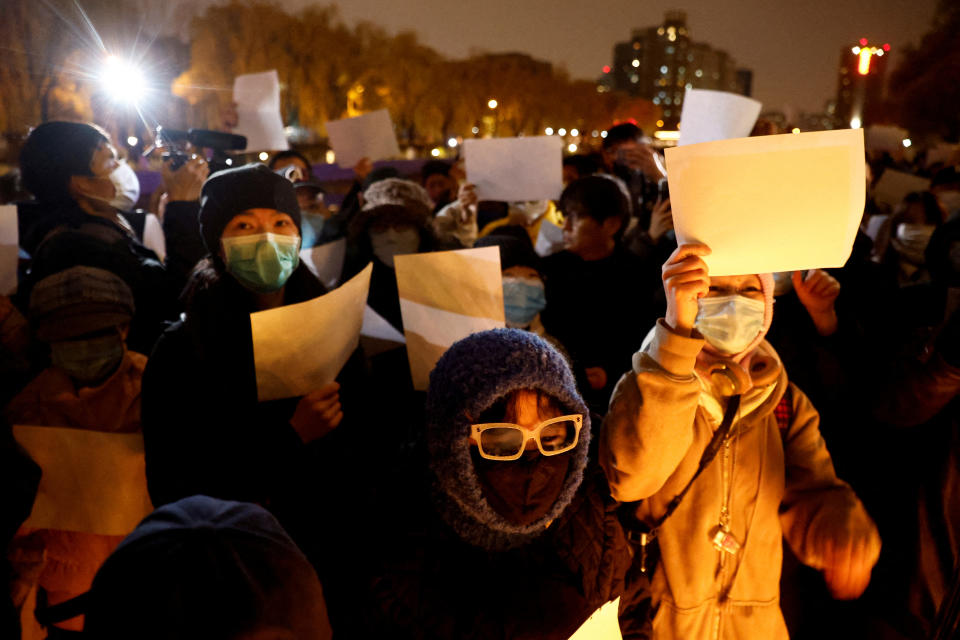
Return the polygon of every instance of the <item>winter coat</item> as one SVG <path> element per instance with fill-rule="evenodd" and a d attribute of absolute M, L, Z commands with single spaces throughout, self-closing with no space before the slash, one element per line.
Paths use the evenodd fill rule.
<path fill-rule="evenodd" d="M 428 500 L 430 488 L 417 483 L 394 486 L 395 494 L 381 502 L 393 508 L 379 514 L 382 522 L 389 523 L 388 534 L 377 539 L 374 577 L 371 582 L 372 609 L 361 637 L 437 639 L 442 638 L 529 638 L 567 640 L 595 610 L 620 596 L 625 625 L 640 620 L 640 624 L 624 631 L 624 637 L 646 637 L 642 634 L 649 598 L 647 591 L 625 592 L 625 575 L 632 559 L 603 476 L 595 468 L 587 473 L 572 503 L 544 533 L 526 545 L 497 553 L 465 542 L 442 520 Z M 410 495 L 423 497 L 411 502 Z"/>
<path fill-rule="evenodd" d="M 733 425 L 726 456 L 722 449 L 695 482 L 675 512 L 660 528 L 658 537 L 661 559 L 653 580 L 654 603 L 660 605 L 654 620 L 654 638 L 787 638 L 787 632 L 779 606 L 779 583 L 783 538 L 801 561 L 817 569 L 824 568 L 825 543 L 846 530 L 860 532 L 871 541 L 871 552 L 879 555 L 879 539 L 874 525 L 850 487 L 836 477 L 828 451 L 819 431 L 819 415 L 804 394 L 789 382 L 774 350 L 765 341 L 758 349 L 769 365 L 760 375 L 752 370 L 755 388 L 744 395 L 740 418 Z M 600 455 L 614 498 L 624 501 L 644 500 L 636 515 L 651 524 L 665 512 L 667 505 L 692 478 L 704 450 L 721 418 L 722 411 L 693 370 L 704 341 L 671 332 L 661 320 L 656 326 L 651 344 L 633 356 L 633 368 L 619 380 L 601 435 Z M 730 475 L 730 530 L 743 547 L 736 556 L 716 549 L 712 542 L 723 506 L 724 467 Z M 790 426 L 781 434 L 774 410 L 790 386 Z"/>

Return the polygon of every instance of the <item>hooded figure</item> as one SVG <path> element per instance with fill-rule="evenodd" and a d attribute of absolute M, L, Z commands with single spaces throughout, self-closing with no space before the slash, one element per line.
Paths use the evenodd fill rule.
<path fill-rule="evenodd" d="M 523 330 L 504 329 L 476 333 L 454 344 L 441 358 L 432 372 L 426 410 L 426 467 L 419 460 L 413 473 L 428 474 L 411 486 L 399 486 L 394 475 L 391 487 L 402 494 L 381 496 L 388 513 L 377 512 L 379 520 L 395 526 L 384 537 L 373 587 L 374 609 L 368 634 L 397 638 L 568 638 L 599 607 L 624 595 L 624 576 L 630 561 L 628 547 L 603 478 L 588 462 L 591 420 L 565 359 L 543 340 Z"/>
<path fill-rule="evenodd" d="M 881 547 L 876 527 L 849 486 L 837 478 L 819 427 L 819 416 L 807 397 L 788 381 L 778 355 L 764 338 L 772 322 L 774 281 L 770 274 L 709 278 L 707 264 L 699 257 L 710 251 L 702 245 L 682 245 L 662 269 L 668 314 L 658 321 L 615 390 L 600 439 L 600 459 L 615 499 L 640 502 L 635 515 L 649 527 L 659 527 L 656 536 L 661 558 L 651 582 L 655 606 L 654 638 L 787 638 L 787 631 L 778 602 L 783 539 L 801 562 L 822 571 L 834 598 L 857 598 L 866 587 Z M 717 453 L 699 475 L 695 475 L 705 451 L 721 424 L 731 425 L 728 434 L 715 444 Z M 664 522 L 670 504 L 692 480 L 688 490 Z"/>
<path fill-rule="evenodd" d="M 265 509 L 252 504 L 222 501 L 204 496 L 195 496 L 164 506 L 149 515 L 118 547 L 99 570 L 84 603 L 86 611 L 85 637 L 102 640 L 137 637 L 143 640 L 194 637 L 212 640 L 236 640 L 251 638 L 295 638 L 299 640 L 328 640 L 331 635 L 322 588 L 311 565 L 280 525 Z"/>

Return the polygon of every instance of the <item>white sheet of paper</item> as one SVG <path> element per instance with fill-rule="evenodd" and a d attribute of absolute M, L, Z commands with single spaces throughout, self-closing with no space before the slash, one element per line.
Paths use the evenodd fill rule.
<path fill-rule="evenodd" d="M 414 387 L 418 390 L 426 390 L 429 384 L 429 374 L 442 354 L 456 341 L 476 332 L 505 326 L 501 270 L 498 246 L 474 249 L 404 255 L 395 257 L 396 274 L 408 354 Z"/>
<path fill-rule="evenodd" d="M 129 534 L 142 519 L 153 510 L 147 490 L 142 433 L 114 433 L 55 427 L 14 425 L 13 436 L 42 469 L 40 483 L 30 516 L 23 526 L 116 536 Z"/>
<path fill-rule="evenodd" d="M 373 161 L 399 156 L 400 152 L 393 126 L 388 110 L 382 109 L 355 117 L 327 122 L 326 126 L 330 144 L 335 154 L 336 163 L 343 168 L 352 168 L 360 160 L 365 157 Z"/>
<path fill-rule="evenodd" d="M 726 139 L 748 137 L 761 111 L 762 103 L 747 97 L 728 92 L 700 89 L 686 89 L 681 113 L 679 146 Z"/>
<path fill-rule="evenodd" d="M 904 197 L 912 192 L 928 191 L 931 181 L 923 177 L 887 168 L 883 173 L 874 188 L 874 199 L 878 202 L 886 204 L 893 208 L 900 204 Z"/>
<path fill-rule="evenodd" d="M 19 259 L 18 217 L 16 205 L 2 205 L 0 209 L 0 295 L 9 295 L 15 292 L 17 285 L 17 270 Z"/>
<path fill-rule="evenodd" d="M 239 75 L 234 80 L 233 95 L 238 117 L 238 124 L 233 132 L 247 137 L 246 152 L 285 150 L 289 148 L 280 111 L 280 89 L 277 71 L 273 70 L 267 72 Z"/>
<path fill-rule="evenodd" d="M 850 254 L 865 204 L 865 170 L 862 129 L 741 138 L 666 149 L 666 159 L 675 229 L 680 243 L 703 242 L 714 252 L 705 258 L 712 275 L 736 275 L 843 266 Z"/>
<path fill-rule="evenodd" d="M 930 166 L 937 163 L 951 164 L 960 154 L 960 145 L 948 143 L 941 143 L 927 151 L 926 160 L 926 166 Z"/>
<path fill-rule="evenodd" d="M 258 394 L 259 401 L 305 395 L 334 380 L 358 345 L 372 270 L 371 264 L 350 280 L 331 292 L 308 301 L 251 314 L 251 323 Z"/>
<path fill-rule="evenodd" d="M 546 257 L 563 249 L 563 228 L 553 223 L 548 220 L 544 219 L 541 223 L 534 249 L 540 257 Z"/>
<path fill-rule="evenodd" d="M 301 251 L 300 258 L 308 268 L 327 288 L 332 290 L 337 286 L 344 264 L 346 249 L 346 237 Z"/>
<path fill-rule="evenodd" d="M 362 336 L 384 340 L 401 344 L 405 344 L 406 340 L 404 334 L 399 331 L 377 312 L 368 305 L 364 309 L 363 321 L 360 334 Z"/>
<path fill-rule="evenodd" d="M 620 596 L 602 606 L 592 614 L 568 640 L 622 640 L 622 635 L 619 624 L 619 612 Z"/>
<path fill-rule="evenodd" d="M 467 182 L 476 184 L 476 193 L 480 199 L 511 202 L 553 199 L 557 199 L 563 190 L 562 171 L 562 138 L 553 136 L 535 136 L 531 137 L 476 139 L 465 140 L 463 144 Z"/>

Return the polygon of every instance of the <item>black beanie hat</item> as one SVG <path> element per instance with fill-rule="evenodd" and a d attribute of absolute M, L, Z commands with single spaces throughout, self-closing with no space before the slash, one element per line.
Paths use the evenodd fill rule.
<path fill-rule="evenodd" d="M 515 266 L 529 267 L 542 274 L 542 266 L 540 258 L 536 253 L 530 242 L 529 237 L 525 230 L 521 230 L 523 234 L 522 238 L 510 235 L 495 233 L 476 240 L 475 247 L 486 247 L 495 246 L 499 247 L 500 253 L 501 269 L 505 270 Z"/>
<path fill-rule="evenodd" d="M 270 170 L 266 165 L 254 163 L 240 167 L 217 172 L 208 178 L 202 189 L 200 201 L 199 224 L 204 243 L 211 254 L 217 255 L 222 232 L 232 218 L 243 211 L 256 208 L 273 209 L 290 215 L 299 230 L 301 226 L 301 217 L 297 199 L 292 182 Z"/>
<path fill-rule="evenodd" d="M 94 153 L 100 144 L 109 140 L 105 133 L 93 125 L 75 122 L 55 121 L 42 124 L 31 131 L 20 154 L 20 168 L 23 185 L 37 200 L 47 202 L 61 202 L 70 200 L 69 183 L 71 177 L 76 175 L 91 176 L 90 164 Z"/>

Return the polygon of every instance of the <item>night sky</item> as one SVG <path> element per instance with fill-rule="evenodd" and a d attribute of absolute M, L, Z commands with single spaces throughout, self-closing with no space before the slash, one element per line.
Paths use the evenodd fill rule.
<path fill-rule="evenodd" d="M 521 51 L 566 67 L 575 78 L 596 78 L 605 64 L 611 63 L 613 43 L 628 39 L 632 28 L 660 24 L 665 10 L 676 8 L 686 9 L 691 37 L 728 51 L 740 65 L 754 70 L 754 95 L 768 109 L 822 110 L 826 100 L 835 94 L 840 47 L 866 36 L 872 44 L 890 42 L 894 55 L 906 43 L 917 42 L 929 27 L 937 0 L 689 0 L 668 2 L 631 0 L 472 0 L 466 3 L 459 0 L 346 0 L 340 4 L 342 16 L 350 23 L 366 18 L 390 30 L 415 29 L 425 43 L 452 57 L 462 57 L 477 51 Z M 310 3 L 303 0 L 289 0 L 281 4 L 291 10 Z"/>

